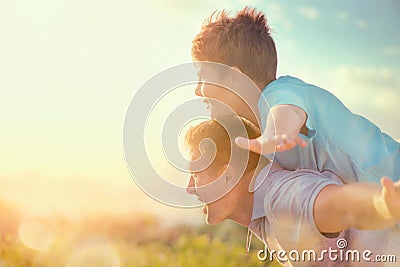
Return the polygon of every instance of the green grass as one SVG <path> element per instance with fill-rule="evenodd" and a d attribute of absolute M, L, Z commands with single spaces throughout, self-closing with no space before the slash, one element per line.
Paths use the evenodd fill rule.
<path fill-rule="evenodd" d="M 77 221 L 70 221 L 61 217 L 54 217 L 38 218 L 35 224 L 25 224 L 25 232 L 22 231 L 24 224 L 24 217 L 10 206 L 0 202 L 1 219 L 0 224 L 0 267 L 79 267 L 115 267 L 180 267 L 203 266 L 228 267 L 243 266 L 279 266 L 266 262 L 262 262 L 257 259 L 257 251 L 263 247 L 259 241 L 255 240 L 252 244 L 252 249 L 249 255 L 245 255 L 245 249 L 246 229 L 231 222 L 226 222 L 218 226 L 211 227 L 206 225 L 199 227 L 183 225 L 177 225 L 173 227 L 162 227 L 157 219 L 149 215 L 137 216 L 113 216 L 109 215 L 84 217 Z"/>

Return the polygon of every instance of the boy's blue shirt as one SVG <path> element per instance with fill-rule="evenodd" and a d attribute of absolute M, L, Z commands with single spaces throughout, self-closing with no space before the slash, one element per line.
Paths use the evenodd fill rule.
<path fill-rule="evenodd" d="M 283 167 L 290 170 L 301 169 L 311 169 L 321 171 L 328 170 L 334 172 L 345 182 L 366 181 L 379 182 L 382 176 L 387 176 L 394 180 L 400 180 L 400 144 L 388 135 L 384 133 L 375 125 L 364 117 L 352 113 L 339 99 L 329 92 L 319 87 L 304 82 L 297 78 L 289 76 L 283 76 L 269 84 L 264 89 L 258 103 L 262 122 L 262 131 L 264 131 L 268 113 L 270 108 L 277 105 L 286 104 L 298 106 L 307 113 L 306 125 L 308 129 L 308 136 L 301 135 L 305 140 L 309 141 L 307 147 L 303 148 L 297 146 L 289 151 L 276 152 L 275 161 Z M 273 155 L 269 153 L 266 157 L 272 159 Z"/>

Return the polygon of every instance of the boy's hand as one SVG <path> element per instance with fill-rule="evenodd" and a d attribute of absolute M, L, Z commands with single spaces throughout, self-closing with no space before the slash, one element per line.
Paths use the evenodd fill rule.
<path fill-rule="evenodd" d="M 307 114 L 299 107 L 292 105 L 277 105 L 272 107 L 267 117 L 266 124 L 263 134 L 258 138 L 249 140 L 249 139 L 242 137 L 236 138 L 235 142 L 240 147 L 262 155 L 270 154 L 276 151 L 284 151 L 289 150 L 298 145 L 304 147 L 308 144 L 299 135 L 301 128 L 305 125 Z"/>
<path fill-rule="evenodd" d="M 382 189 L 381 194 L 381 198 L 385 204 L 385 208 L 383 209 L 381 214 L 385 217 L 393 218 L 394 219 L 398 221 L 400 221 L 400 181 L 394 182 L 390 179 L 386 177 L 382 177 L 381 180 Z"/>
<path fill-rule="evenodd" d="M 272 137 L 267 137 L 261 136 L 255 139 L 248 139 L 244 137 L 238 137 L 234 140 L 238 146 L 244 149 L 260 154 L 269 154 L 275 151 L 284 151 L 289 150 L 298 145 L 304 148 L 307 144 L 305 140 L 298 135 L 278 134 Z"/>

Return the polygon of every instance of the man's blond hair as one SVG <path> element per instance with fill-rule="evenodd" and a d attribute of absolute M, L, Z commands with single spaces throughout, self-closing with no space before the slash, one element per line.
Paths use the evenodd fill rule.
<path fill-rule="evenodd" d="M 248 120 L 237 116 L 228 116 L 222 120 L 212 119 L 201 123 L 189 129 L 185 136 L 185 145 L 191 154 L 201 154 L 201 152 L 207 153 L 207 151 L 201 151 L 201 141 L 207 139 L 215 144 L 216 154 L 214 159 L 210 166 L 211 167 L 221 166 L 230 162 L 232 149 L 233 145 L 236 148 L 235 139 L 238 135 L 229 136 L 227 128 L 232 127 L 244 127 L 245 131 L 247 131 L 241 134 L 247 134 L 248 138 L 254 139 L 260 136 L 260 129 Z M 234 150 L 240 153 L 248 153 L 248 163 L 246 169 L 250 170 L 255 169 L 260 158 L 259 154 L 239 149 Z M 240 123 L 243 125 L 236 125 Z M 211 153 L 214 151 L 208 151 Z"/>

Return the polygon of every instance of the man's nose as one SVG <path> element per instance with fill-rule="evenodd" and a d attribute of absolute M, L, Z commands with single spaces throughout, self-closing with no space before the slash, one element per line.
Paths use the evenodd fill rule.
<path fill-rule="evenodd" d="M 202 89 L 204 82 L 199 81 L 195 90 L 195 94 L 198 96 L 203 96 L 202 91 Z"/>
<path fill-rule="evenodd" d="M 186 187 L 186 192 L 189 194 L 196 194 L 194 179 L 192 176 L 191 176 L 188 183 Z"/>

